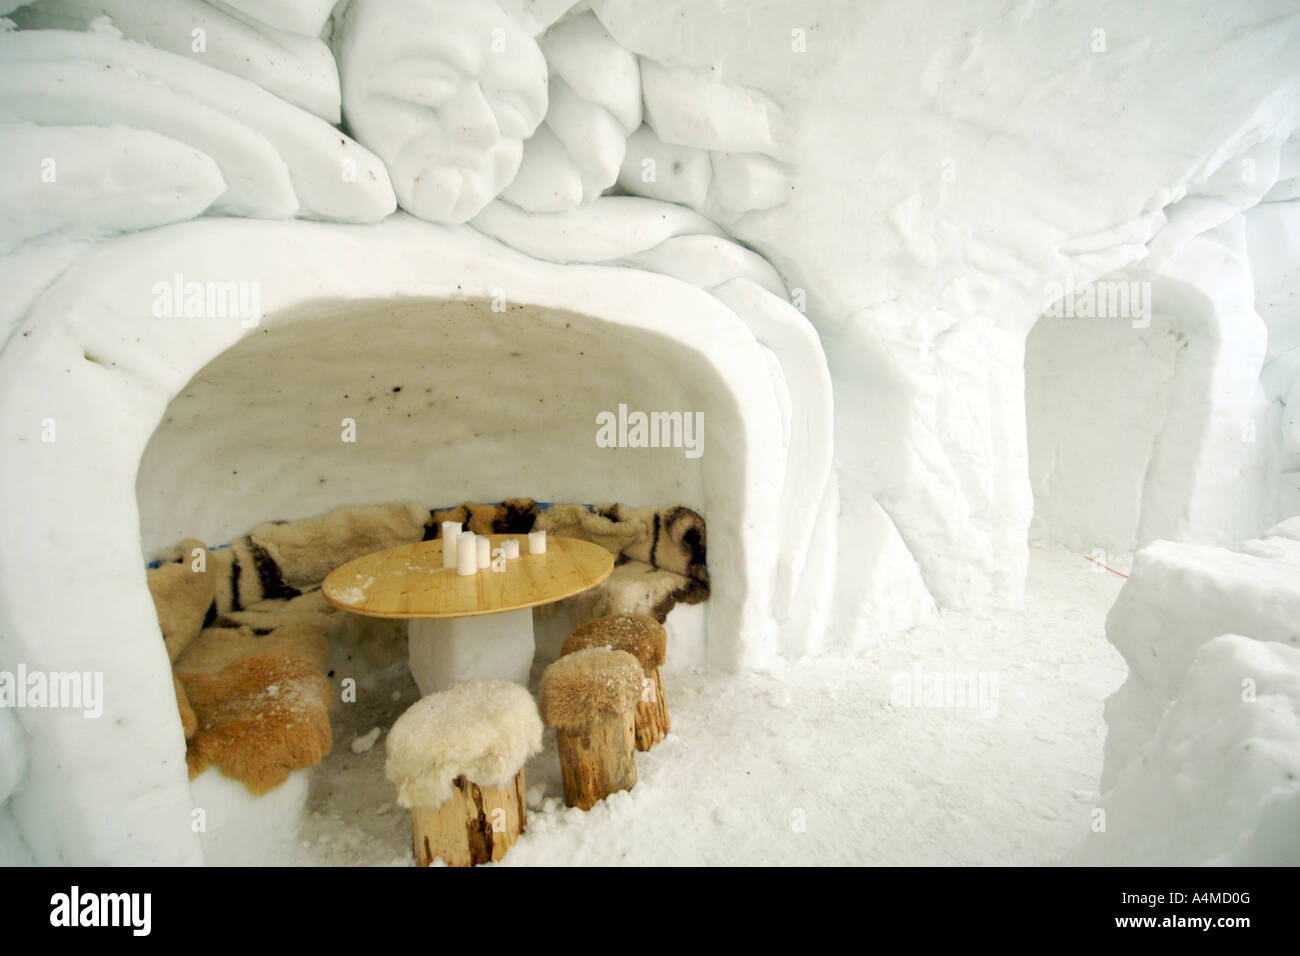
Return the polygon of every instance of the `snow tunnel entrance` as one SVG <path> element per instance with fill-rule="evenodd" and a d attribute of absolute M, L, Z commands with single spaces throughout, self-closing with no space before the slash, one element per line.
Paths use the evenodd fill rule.
<path fill-rule="evenodd" d="M 1085 552 L 1101 551 L 1117 561 L 1157 537 L 1178 537 L 1185 532 L 1197 480 L 1197 464 L 1204 441 L 1216 348 L 1202 304 L 1172 284 L 1118 279 L 1072 289 L 1040 318 L 1027 337 L 1025 358 L 1026 408 L 1029 467 L 1034 503 L 1030 540 L 1055 542 Z"/>

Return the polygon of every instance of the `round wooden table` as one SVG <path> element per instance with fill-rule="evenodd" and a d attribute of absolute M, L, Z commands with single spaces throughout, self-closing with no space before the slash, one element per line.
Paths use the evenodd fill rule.
<path fill-rule="evenodd" d="M 494 566 L 466 576 L 442 567 L 442 539 L 399 546 L 348 562 L 331 572 L 322 584 L 322 595 L 335 608 L 365 616 L 408 620 L 409 667 L 424 696 L 475 677 L 510 680 L 527 684 L 535 649 L 531 608 L 573 596 L 602 582 L 613 572 L 613 556 L 604 547 L 578 539 L 548 535 L 546 554 L 528 555 L 527 535 L 489 535 Z M 508 538 L 520 539 L 520 558 L 505 560 L 497 551 Z"/>

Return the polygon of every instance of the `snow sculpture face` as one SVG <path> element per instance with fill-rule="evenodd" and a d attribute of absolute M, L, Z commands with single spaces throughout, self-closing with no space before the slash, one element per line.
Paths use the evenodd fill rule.
<path fill-rule="evenodd" d="M 421 218 L 445 224 L 461 223 L 473 217 L 515 178 L 522 154 L 522 143 L 539 126 L 547 107 L 547 67 L 538 46 L 491 0 L 351 0 L 343 22 L 338 51 L 345 118 L 354 136 L 385 160 L 400 206 Z"/>

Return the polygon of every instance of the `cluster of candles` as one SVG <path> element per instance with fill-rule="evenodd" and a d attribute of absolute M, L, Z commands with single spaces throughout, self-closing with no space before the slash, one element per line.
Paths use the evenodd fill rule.
<path fill-rule="evenodd" d="M 488 537 L 464 530 L 461 523 L 447 521 L 442 523 L 443 567 L 446 571 L 455 568 L 459 576 L 470 576 L 491 566 L 491 543 Z M 546 530 L 528 532 L 529 554 L 546 554 Z M 518 538 L 511 537 L 503 540 L 502 547 L 505 559 L 518 559 L 520 555 L 520 543 Z"/>

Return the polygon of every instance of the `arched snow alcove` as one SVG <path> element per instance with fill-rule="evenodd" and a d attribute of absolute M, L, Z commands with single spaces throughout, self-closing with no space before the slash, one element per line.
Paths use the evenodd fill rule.
<path fill-rule="evenodd" d="M 10 448 L 18 449 L 0 488 L 8 546 L 0 551 L 0 636 L 7 656 L 37 670 L 103 672 L 105 718 L 59 709 L 19 712 L 28 743 L 27 775 L 11 802 L 37 861 L 196 863 L 203 856 L 191 826 L 192 802 L 168 664 L 144 575 L 145 554 L 190 533 L 218 544 L 265 518 L 292 518 L 343 503 L 415 498 L 432 506 L 519 494 L 551 499 L 687 504 L 706 516 L 712 589 L 707 616 L 709 660 L 727 669 L 760 664 L 775 652 L 773 605 L 786 451 L 781 384 L 750 328 L 718 299 L 684 282 L 632 269 L 541 263 L 469 230 L 430 225 L 399 216 L 372 227 L 204 220 L 122 238 L 85 251 L 33 304 L 0 356 L 0 403 Z M 618 405 L 704 413 L 703 455 L 690 460 L 681 449 L 610 449 L 597 446 L 595 415 Z M 182 281 L 251 283 L 261 298 L 257 325 L 233 316 L 159 317 L 153 301 L 178 275 Z M 343 418 L 356 422 L 356 443 L 342 441 Z"/>
<path fill-rule="evenodd" d="M 1030 474 L 1035 505 L 1030 537 L 1123 555 L 1158 539 L 1234 543 L 1257 532 L 1269 519 L 1261 511 L 1268 453 L 1262 419 L 1265 404 L 1258 383 L 1265 356 L 1267 333 L 1255 310 L 1245 260 L 1219 242 L 1198 238 L 1157 272 L 1125 271 L 1072 290 L 1037 322 L 1026 340 L 1026 410 Z"/>

